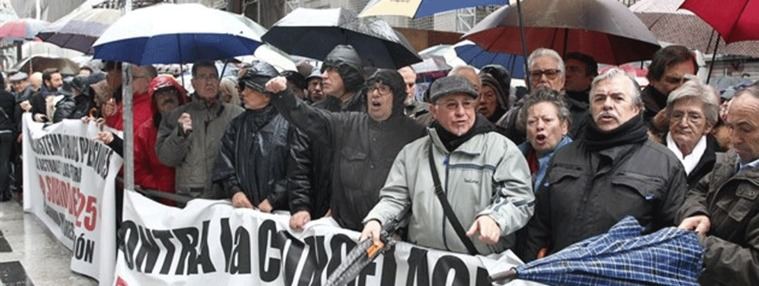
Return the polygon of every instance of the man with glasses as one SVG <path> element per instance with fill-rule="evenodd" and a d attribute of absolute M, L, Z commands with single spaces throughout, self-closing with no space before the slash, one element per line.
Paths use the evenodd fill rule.
<path fill-rule="evenodd" d="M 403 103 L 406 97 L 406 91 L 403 79 L 396 70 L 380 69 L 371 76 L 367 82 L 366 109 L 368 113 L 350 112 L 335 113 L 316 108 L 298 99 L 287 89 L 285 78 L 279 77 L 270 80 L 266 87 L 269 92 L 276 93 L 271 98 L 271 102 L 288 121 L 307 134 L 311 140 L 320 142 L 334 148 L 332 159 L 331 215 L 342 227 L 359 231 L 362 226 L 362 219 L 377 202 L 379 190 L 384 183 L 394 158 L 404 145 L 424 135 L 423 127 L 403 114 Z M 298 216 L 302 221 L 290 222 L 302 227 L 310 218 L 307 211 Z"/>
<path fill-rule="evenodd" d="M 547 88 L 559 92 L 563 92 L 565 81 L 565 69 L 563 60 L 556 51 L 544 48 L 538 48 L 532 52 L 528 58 L 528 63 L 530 78 L 529 84 L 531 90 L 535 90 L 539 88 Z M 516 144 L 520 144 L 525 141 L 525 124 L 519 121 L 521 110 L 523 103 L 520 99 L 496 124 L 501 132 Z"/>
<path fill-rule="evenodd" d="M 654 55 L 648 69 L 647 79 L 649 80 L 649 84 L 641 93 L 645 109 L 643 113 L 644 119 L 655 132 L 663 132 L 666 127 L 666 119 L 664 114 L 657 116 L 659 112 L 665 109 L 668 96 L 671 92 L 679 87 L 688 79 L 687 75 L 695 75 L 698 67 L 694 54 L 687 48 L 683 46 L 673 45 L 658 50 Z M 654 116 L 661 119 L 655 121 Z M 661 121 L 661 125 L 656 123 Z"/>
<path fill-rule="evenodd" d="M 461 253 L 482 254 L 500 253 L 514 245 L 513 233 L 524 226 L 532 214 L 534 197 L 531 186 L 531 179 L 528 165 L 516 145 L 495 131 L 494 126 L 482 115 L 476 112 L 478 93 L 466 79 L 460 76 L 450 76 L 436 80 L 430 88 L 430 112 L 436 120 L 428 129 L 428 135 L 405 146 L 397 156 L 384 186 L 380 192 L 380 200 L 363 220 L 365 224 L 360 238 L 379 241 L 382 225 L 395 218 L 404 209 L 410 206 L 411 212 L 408 225 L 408 240 L 417 245 Z"/>
<path fill-rule="evenodd" d="M 241 107 L 225 103 L 220 100 L 218 71 L 213 62 L 200 62 L 193 65 L 191 83 L 195 91 L 193 101 L 177 108 L 162 118 L 157 137 L 156 151 L 159 159 L 163 164 L 175 168 L 176 177 L 175 181 L 176 193 L 197 198 L 221 198 L 223 194 L 220 186 L 211 184 L 211 178 L 215 160 L 219 151 L 220 141 L 229 122 L 244 111 Z"/>

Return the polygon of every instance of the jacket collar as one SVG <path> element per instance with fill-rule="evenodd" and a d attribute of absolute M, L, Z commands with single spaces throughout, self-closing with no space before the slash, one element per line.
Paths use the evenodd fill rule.
<path fill-rule="evenodd" d="M 747 170 L 737 172 L 738 164 L 739 161 L 737 153 L 733 150 L 729 150 L 727 153 L 718 154 L 717 159 L 717 163 L 714 170 L 714 173 L 721 177 L 732 179 L 738 179 L 750 181 L 753 184 L 759 186 L 759 168 L 754 168 Z"/>
<path fill-rule="evenodd" d="M 484 136 L 488 133 L 482 134 L 478 134 L 474 136 L 468 140 L 452 152 L 448 152 L 441 140 L 437 132 L 434 127 L 427 127 L 428 132 L 432 143 L 441 153 L 446 154 L 460 153 L 465 154 L 472 156 L 479 156 L 482 152 L 482 147 Z"/>

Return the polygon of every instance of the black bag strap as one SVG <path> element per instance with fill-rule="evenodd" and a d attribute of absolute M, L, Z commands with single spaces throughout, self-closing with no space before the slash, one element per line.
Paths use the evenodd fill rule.
<path fill-rule="evenodd" d="M 448 201 L 441 185 L 439 177 L 433 157 L 432 142 L 430 142 L 430 146 L 428 154 L 430 170 L 431 170 L 433 180 L 436 194 L 443 208 L 444 213 L 448 220 L 450 222 L 456 233 L 467 249 L 470 255 L 477 255 L 478 253 L 472 241 L 466 234 L 466 232 L 455 214 Z"/>

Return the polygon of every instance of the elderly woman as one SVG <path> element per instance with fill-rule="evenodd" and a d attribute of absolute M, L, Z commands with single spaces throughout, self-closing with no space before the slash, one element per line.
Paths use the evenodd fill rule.
<path fill-rule="evenodd" d="M 494 123 L 498 121 L 509 108 L 510 100 L 509 101 L 510 77 L 507 70 L 499 65 L 487 65 L 480 71 L 479 75 L 482 85 L 480 92 L 480 96 L 478 108 L 478 112 L 484 115 L 490 122 Z"/>
<path fill-rule="evenodd" d="M 712 170 L 715 162 L 715 154 L 720 148 L 710 132 L 717 122 L 719 114 L 719 107 L 715 91 L 709 86 L 701 83 L 696 80 L 690 80 L 677 89 L 671 92 L 667 100 L 666 109 L 669 131 L 665 136 L 663 142 L 676 156 L 683 165 L 687 175 L 687 183 L 689 187 L 694 186 L 701 178 Z"/>
<path fill-rule="evenodd" d="M 570 114 L 566 103 L 558 92 L 547 88 L 539 88 L 532 94 L 524 99 L 523 112 L 520 112 L 520 123 L 526 124 L 527 141 L 518 146 L 527 160 L 532 175 L 534 190 L 537 192 L 540 188 L 548 165 L 556 150 L 572 142 L 572 139 L 567 135 L 570 123 Z"/>

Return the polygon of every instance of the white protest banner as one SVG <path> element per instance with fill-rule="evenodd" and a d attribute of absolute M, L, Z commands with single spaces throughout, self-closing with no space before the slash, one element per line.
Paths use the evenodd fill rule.
<path fill-rule="evenodd" d="M 227 201 L 193 200 L 183 209 L 161 205 L 137 193 L 129 191 L 124 195 L 123 222 L 119 231 L 120 243 L 115 273 L 114 286 L 155 285 L 321 285 L 356 243 L 359 233 L 336 227 L 330 218 L 310 222 L 302 232 L 292 231 L 288 225 L 289 215 L 263 213 L 250 209 L 234 209 Z M 508 252 L 509 259 L 496 261 L 497 257 L 486 258 L 429 249 L 402 242 L 398 242 L 393 249 L 366 267 L 353 285 L 490 285 L 486 263 L 501 270 L 508 267 L 513 254 Z M 523 281 L 515 281 L 508 285 L 528 285 Z"/>
<path fill-rule="evenodd" d="M 105 284 L 112 281 L 115 258 L 115 177 L 122 163 L 122 158 L 107 146 L 94 139 L 99 129 L 93 124 L 86 125 L 78 120 L 65 120 L 59 123 L 48 125 L 31 121 L 31 115 L 26 113 L 23 120 L 23 158 L 24 210 L 37 216 L 62 244 L 72 250 L 71 270 L 92 277 Z"/>

